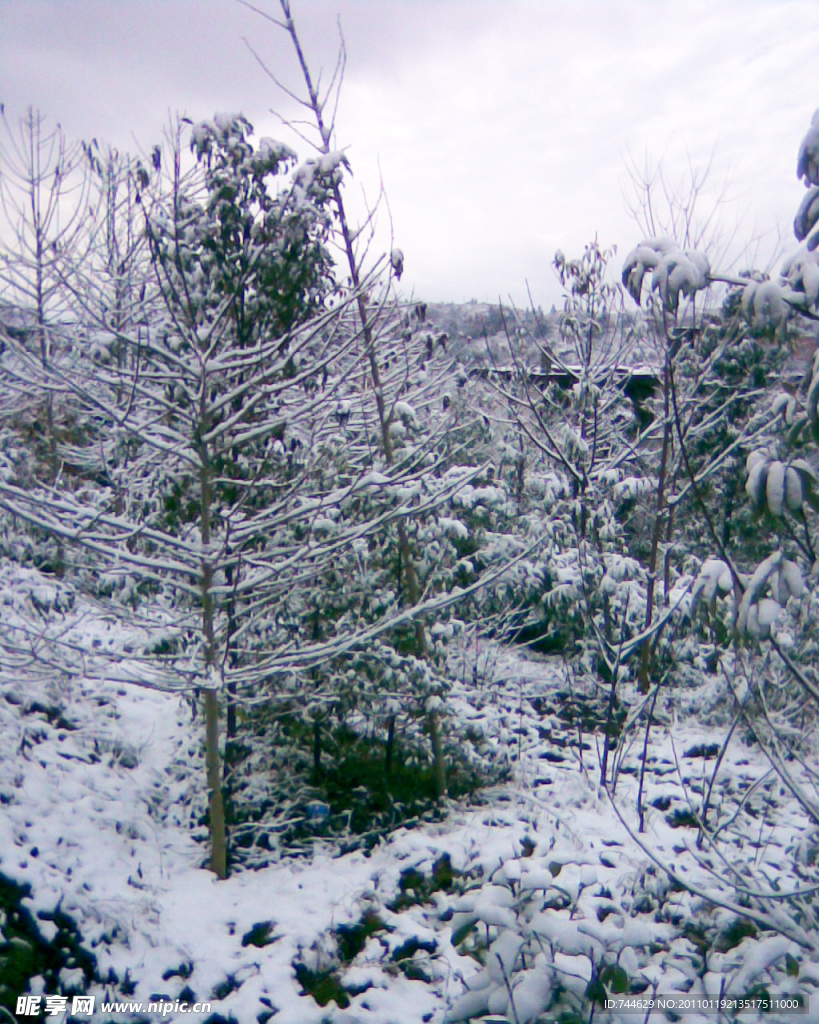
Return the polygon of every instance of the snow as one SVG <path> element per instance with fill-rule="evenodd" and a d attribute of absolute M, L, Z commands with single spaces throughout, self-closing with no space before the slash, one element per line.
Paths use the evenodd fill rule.
<path fill-rule="evenodd" d="M 783 264 L 780 273 L 789 290 L 788 300 L 799 305 L 803 305 L 808 309 L 815 307 L 819 296 L 819 267 L 816 254 L 811 251 L 819 241 L 819 235 L 814 235 L 807 243 L 805 247 L 798 250 Z M 819 208 L 815 211 L 819 214 Z"/>
<path fill-rule="evenodd" d="M 201 818 L 206 797 L 200 729 L 186 698 L 85 676 L 0 681 L 0 719 L 6 755 L 0 758 L 0 871 L 33 889 L 27 904 L 34 914 L 60 908 L 74 917 L 104 976 L 110 969 L 134 982 L 134 1001 L 162 992 L 175 999 L 186 984 L 225 1018 L 252 1022 L 265 1007 L 276 1007 L 275 1024 L 412 1024 L 464 1020 L 476 1012 L 511 1013 L 507 984 L 511 985 L 517 1019 L 534 1024 L 559 987 L 582 998 L 594 963 L 615 961 L 665 992 L 745 991 L 760 979 L 773 990 L 787 991 L 784 957 L 805 958 L 792 939 L 767 933 L 709 958 L 705 975 L 699 974 L 681 927 L 655 910 L 665 904 L 684 920 L 703 913 L 703 900 L 671 888 L 624 825 L 634 830 L 637 777 L 621 771 L 614 805 L 597 784 L 599 736 L 579 747 L 575 731 L 543 712 L 541 703 L 565 684 L 562 663 L 483 644 L 481 665 L 494 667 L 476 687 L 454 669 L 448 703 L 512 768 L 510 780 L 486 792 L 478 804 L 450 802 L 445 819 L 398 830 L 371 850 L 340 854 L 331 843 L 317 842 L 306 857 L 275 856 L 268 866 L 219 881 L 208 870 Z M 691 719 L 653 728 L 648 755 L 645 840 L 695 886 L 716 888 L 690 833 L 669 824 L 713 765 L 695 752 L 720 738 L 719 731 Z M 366 911 L 378 914 L 388 930 L 372 936 L 342 973 L 344 985 L 360 988 L 347 1010 L 318 1005 L 295 978 L 294 963 L 323 967 L 335 963 L 334 927 L 357 922 Z M 464 876 L 463 893 L 440 891 L 427 903 L 391 910 L 402 872 L 411 867 L 427 875 L 443 852 Z M 766 763 L 759 749 L 736 742 L 723 757 L 718 784 L 722 800 L 753 799 L 754 788 L 766 779 Z M 69 604 L 65 588 L 31 570 L 19 571 L 5 587 L 7 615 L 32 614 L 35 601 L 50 614 Z M 782 789 L 778 831 L 769 831 L 765 864 L 776 865 L 788 847 L 809 841 L 804 817 Z M 138 639 L 135 626 L 117 631 L 92 607 L 77 599 L 71 612 L 78 627 L 117 650 Z M 410 939 L 427 945 L 412 958 L 428 980 L 414 980 L 398 969 L 391 955 Z M 464 929 L 477 940 L 490 936 L 483 964 L 451 938 Z M 253 928 L 269 922 L 268 945 L 242 944 Z M 726 568 L 713 563 L 704 575 L 715 591 Z M 771 567 L 784 578 L 794 575 L 786 559 Z M 735 828 L 736 857 L 751 839 Z M 754 603 L 760 621 L 767 619 L 768 604 Z M 600 1010 L 594 1019 L 630 1021 Z M 163 1019 L 196 1020 L 195 1015 L 178 1013 Z M 172 973 L 186 964 L 186 978 Z M 442 710 L 439 697 L 427 709 Z"/>
<path fill-rule="evenodd" d="M 364 475 L 358 482 L 358 487 L 379 487 L 387 485 L 392 482 L 390 477 L 377 471 L 373 471 Z"/>
<path fill-rule="evenodd" d="M 467 527 L 458 520 L 450 517 L 443 516 L 438 519 L 439 526 L 450 536 L 455 537 L 461 540 L 466 540 L 469 536 L 469 531 Z"/>
<path fill-rule="evenodd" d="M 673 240 L 666 238 L 649 238 L 641 242 L 625 259 L 622 274 L 623 282 L 636 303 L 640 303 L 644 276 L 649 269 L 653 271 L 651 284 L 652 290 L 659 292 L 665 307 L 670 311 L 677 310 L 680 294 L 689 298 L 709 285 L 710 264 L 704 253 L 692 250 L 682 251 Z"/>
<path fill-rule="evenodd" d="M 296 159 L 296 153 L 292 149 L 282 142 L 266 137 L 259 138 L 259 151 L 269 158 L 282 161 L 285 160 L 291 161 Z"/>
<path fill-rule="evenodd" d="M 819 219 L 819 186 L 813 185 L 808 189 L 794 219 L 794 233 L 798 241 L 805 241 Z M 809 251 L 815 250 L 818 239 L 815 234 L 806 244 Z"/>
<path fill-rule="evenodd" d="M 803 503 L 803 491 L 802 480 L 797 470 L 788 465 L 786 476 L 786 482 L 785 495 L 787 507 L 792 511 L 797 511 L 801 510 Z"/>
<path fill-rule="evenodd" d="M 412 422 L 416 422 L 416 414 L 414 408 L 410 403 L 404 401 L 400 401 L 395 403 L 394 409 L 395 415 Z"/>
<path fill-rule="evenodd" d="M 713 603 L 719 591 L 726 593 L 732 589 L 733 579 L 729 565 L 721 559 L 712 558 L 705 561 L 701 567 L 692 591 L 692 603 L 696 604 L 700 597 L 709 603 Z"/>
<path fill-rule="evenodd" d="M 768 468 L 766 482 L 766 493 L 768 508 L 774 516 L 782 516 L 785 500 L 785 486 L 786 468 L 781 461 L 773 461 Z"/>
<path fill-rule="evenodd" d="M 742 308 L 748 318 L 761 327 L 771 326 L 782 329 L 791 315 L 791 308 L 787 302 L 781 286 L 777 282 L 770 280 L 760 281 L 752 280 L 745 286 L 742 297 Z"/>
<path fill-rule="evenodd" d="M 804 179 L 806 185 L 819 186 L 819 108 L 813 115 L 811 125 L 800 146 L 797 162 L 797 177 Z"/>

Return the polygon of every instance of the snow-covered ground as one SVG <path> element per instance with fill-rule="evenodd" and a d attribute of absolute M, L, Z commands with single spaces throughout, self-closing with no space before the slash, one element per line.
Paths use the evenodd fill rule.
<path fill-rule="evenodd" d="M 720 763 L 710 798 L 710 823 L 724 825 L 724 847 L 698 849 L 695 820 L 716 765 L 716 750 L 727 730 L 720 725 L 712 686 L 685 696 L 689 708 L 710 706 L 708 725 L 689 717 L 672 720 L 662 705 L 650 740 L 644 798 L 645 831 L 637 835 L 636 795 L 643 731 L 623 751 L 613 798 L 598 785 L 602 737 L 569 722 L 566 673 L 560 662 L 487 647 L 477 688 L 469 671 L 453 684 L 452 706 L 457 719 L 514 765 L 510 782 L 483 792 L 472 804 L 452 804 L 444 820 L 398 831 L 374 849 L 338 856 L 332 845 L 318 841 L 311 857 L 281 858 L 262 870 L 242 872 L 220 883 L 206 868 L 201 817 L 205 805 L 200 723 L 186 699 L 153 690 L 85 678 L 3 674 L 0 686 L 0 874 L 32 889 L 24 902 L 47 940 L 59 931 L 55 908 L 73 919 L 104 983 L 88 983 L 77 966 L 62 969 L 63 987 L 110 998 L 210 1000 L 211 1013 L 168 1013 L 162 1020 L 268 1021 L 278 1024 L 440 1024 L 476 1013 L 495 1021 L 589 1020 L 587 989 L 600 976 L 608 987 L 695 995 L 746 994 L 760 984 L 772 993 L 810 995 L 819 1014 L 819 970 L 793 937 L 781 937 L 763 925 L 737 926 L 736 892 L 719 884 L 712 869 L 750 888 L 762 881 L 792 887 L 791 863 L 811 860 L 812 839 L 801 812 L 757 749 L 735 736 Z M 28 612 L 39 583 L 17 576 L 16 598 L 6 587 L 5 616 Z M 103 620 L 74 612 L 75 624 L 115 647 L 124 642 Z M 324 1007 L 303 989 L 304 978 L 326 979 Z M 642 1021 L 646 1016 L 600 1009 L 593 1020 Z M 150 1014 L 120 1013 L 94 1019 L 147 1020 Z M 55 599 L 46 585 L 34 602 L 47 608 Z M 724 908 L 707 903 L 697 892 L 723 895 Z M 586 1005 L 582 1018 L 553 1014 Z M 685 1020 L 715 1021 L 715 1015 L 692 1014 Z M 30 991 L 50 993 L 35 977 Z M 650 1021 L 672 1020 L 656 1010 Z M 743 797 L 745 810 L 730 820 Z"/>

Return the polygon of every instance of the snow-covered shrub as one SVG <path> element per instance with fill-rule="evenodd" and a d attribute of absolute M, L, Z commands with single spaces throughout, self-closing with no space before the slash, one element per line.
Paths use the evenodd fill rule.
<path fill-rule="evenodd" d="M 518 350 L 513 379 L 496 387 L 505 404 L 500 421 L 520 449 L 524 481 L 537 483 L 549 473 L 560 485 L 549 488 L 546 502 L 524 489 L 527 534 L 541 541 L 534 562 L 541 590 L 535 601 L 523 593 L 521 602 L 528 610 L 518 635 L 523 639 L 546 641 L 541 647 L 566 653 L 580 672 L 606 688 L 606 701 L 631 673 L 638 652 L 634 640 L 651 622 L 658 553 L 656 494 L 666 486 L 658 454 L 664 425 L 628 396 L 632 372 L 638 372 L 646 345 L 641 325 L 625 316 L 619 287 L 608 280 L 607 268 L 613 254 L 594 243 L 575 261 L 558 252 L 554 264 L 566 292 L 557 340 L 539 339 L 539 369 L 528 364 L 523 345 Z M 674 580 L 664 573 L 664 597 Z"/>
<path fill-rule="evenodd" d="M 294 714 L 313 749 L 312 777 L 319 789 L 329 784 L 338 737 L 345 730 L 360 737 L 361 759 L 381 758 L 382 797 L 395 796 L 396 804 L 385 820 L 400 822 L 404 768 L 425 749 L 435 761 L 435 741 L 429 718 L 434 713 L 442 724 L 442 749 L 453 773 L 452 789 L 456 794 L 474 787 L 475 769 L 460 753 L 460 725 L 448 716 L 448 651 L 458 642 L 462 623 L 454 616 L 459 594 L 477 583 L 482 573 L 496 569 L 494 561 L 481 555 L 483 544 L 479 507 L 492 504 L 502 492 L 488 485 L 483 467 L 462 464 L 462 412 L 457 401 L 458 373 L 442 349 L 427 351 L 425 331 L 409 331 L 404 318 L 383 310 L 380 342 L 393 352 L 381 378 L 387 416 L 407 426 L 401 437 L 391 433 L 391 463 L 377 452 L 363 475 L 359 459 L 374 431 L 375 408 L 361 397 L 354 368 L 340 387 L 335 417 L 337 425 L 327 442 L 333 456 L 315 468 L 317 476 L 339 496 L 337 505 L 312 521 L 313 534 L 333 546 L 333 558 L 320 568 L 308 596 L 286 595 L 277 612 L 291 631 L 291 641 L 332 649 L 334 639 L 373 631 L 367 642 L 324 658 L 304 674 L 302 709 L 281 705 L 290 730 Z M 411 570 L 425 598 L 442 603 L 426 620 L 421 644 L 417 625 L 407 613 L 407 577 Z M 417 794 L 426 799 L 427 773 L 420 765 Z M 385 631 L 380 624 L 392 618 L 400 621 Z M 442 391 L 450 393 L 450 402 L 440 401 Z"/>

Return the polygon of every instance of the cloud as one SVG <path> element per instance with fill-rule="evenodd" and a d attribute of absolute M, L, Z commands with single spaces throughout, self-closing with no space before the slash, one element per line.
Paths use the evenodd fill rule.
<path fill-rule="evenodd" d="M 355 174 L 350 184 L 352 205 L 363 212 L 362 186 L 372 199 L 383 176 L 396 240 L 407 256 L 404 284 L 430 299 L 525 299 L 525 280 L 545 305 L 559 298 L 549 264 L 557 247 L 572 255 L 594 236 L 627 252 L 640 234 L 623 202 L 627 158 L 662 160 L 672 179 L 712 161 L 715 183 L 730 175 L 736 203 L 727 211 L 750 236 L 756 228 L 788 227 L 802 192 L 794 174 L 796 148 L 816 105 L 815 82 L 819 80 L 819 29 L 814 0 L 659 3 L 642 0 L 530 0 L 392 0 L 295 0 L 294 13 L 311 63 L 329 76 L 336 58 L 340 17 L 348 52 L 347 74 L 338 114 L 338 144 L 348 146 Z M 32 102 L 76 137 L 98 136 L 122 148 L 148 147 L 158 138 L 170 110 L 204 118 L 217 110 L 242 110 L 266 135 L 284 132 L 271 107 L 292 118 L 296 110 L 265 76 L 242 42 L 246 36 L 278 76 L 297 86 L 298 70 L 283 33 L 241 5 L 217 0 L 120 0 L 115 4 L 74 0 L 69 4 L 6 0 L 0 7 L 1 98 L 12 112 Z M 388 249 L 390 219 L 383 215 L 378 243 Z M 278 5 L 260 0 L 262 8 L 276 15 Z"/>

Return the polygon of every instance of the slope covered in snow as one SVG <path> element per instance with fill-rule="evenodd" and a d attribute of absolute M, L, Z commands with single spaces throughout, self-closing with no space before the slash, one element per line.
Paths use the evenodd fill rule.
<path fill-rule="evenodd" d="M 724 729 L 685 718 L 656 725 L 647 758 L 645 831 L 638 835 L 635 808 L 640 733 L 622 748 L 614 797 L 597 786 L 601 740 L 582 693 L 568 694 L 562 664 L 487 646 L 479 651 L 479 672 L 453 669 L 453 706 L 488 758 L 502 751 L 513 771 L 510 781 L 482 792 L 471 805 L 451 803 L 442 820 L 399 830 L 373 848 L 341 854 L 332 842 L 318 839 L 308 857 L 273 851 L 269 866 L 219 881 L 205 868 L 205 784 L 199 727 L 186 700 L 162 692 L 87 678 L 59 678 L 46 669 L 15 678 L 7 665 L 0 686 L 0 725 L 5 742 L 0 760 L 0 875 L 31 890 L 21 904 L 32 914 L 43 939 L 54 942 L 72 921 L 91 960 L 69 958 L 59 972 L 59 990 L 134 1000 L 208 1000 L 207 1013 L 168 1013 L 162 1019 L 405 1024 L 474 1018 L 525 1022 L 582 1019 L 595 995 L 653 990 L 701 996 L 758 991 L 810 995 L 819 977 L 799 939 L 816 942 L 812 928 L 777 936 L 761 918 L 744 922 L 713 874 L 752 870 L 774 880 L 790 850 L 801 845 L 807 864 L 816 849 L 800 810 L 769 771 L 759 751 L 736 738 L 715 763 Z M 3 591 L 4 615 L 43 624 L 57 619 L 61 589 L 34 572 L 17 570 Z M 710 788 L 710 810 L 729 836 L 735 863 L 716 864 L 714 850 L 697 848 L 697 815 Z M 64 621 L 110 645 L 128 644 L 127 636 L 114 636 L 101 613 L 77 601 Z M 719 697 L 706 681 L 689 699 L 719 722 Z M 32 994 L 54 994 L 55 975 L 38 975 L 25 983 Z M 94 1019 L 148 1020 L 152 1015 L 124 1012 Z M 599 1008 L 595 1020 L 634 1020 Z M 707 903 L 708 894 L 724 900 L 722 909 Z"/>

